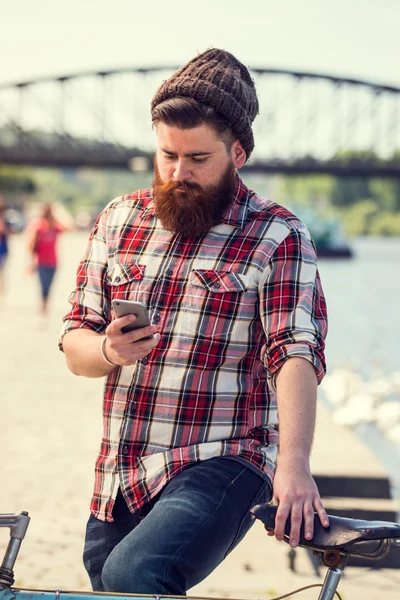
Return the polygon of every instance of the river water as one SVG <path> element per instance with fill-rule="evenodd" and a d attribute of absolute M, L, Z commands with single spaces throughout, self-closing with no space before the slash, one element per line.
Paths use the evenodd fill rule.
<path fill-rule="evenodd" d="M 400 238 L 369 238 L 354 238 L 351 243 L 355 254 L 354 259 L 319 259 L 319 269 L 328 306 L 329 330 L 327 341 L 327 354 L 328 372 L 339 367 L 350 367 L 360 371 L 365 378 L 387 374 L 395 370 L 400 370 L 399 336 L 400 328 Z"/>
<path fill-rule="evenodd" d="M 400 322 L 400 238 L 359 238 L 351 240 L 355 255 L 351 260 L 335 260 L 329 259 L 319 260 L 319 269 L 328 306 L 329 328 L 326 353 L 328 374 L 339 368 L 349 368 L 360 373 L 365 380 L 385 377 L 396 371 L 400 371 L 400 353 L 399 346 Z M 388 441 L 373 423 L 361 423 L 354 427 L 354 431 L 371 449 L 384 466 L 392 480 L 394 496 L 400 499 L 400 446 Z"/>

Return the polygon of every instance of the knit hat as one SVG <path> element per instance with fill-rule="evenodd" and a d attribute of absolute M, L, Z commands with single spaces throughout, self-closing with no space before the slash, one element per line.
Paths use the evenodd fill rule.
<path fill-rule="evenodd" d="M 151 102 L 151 110 L 164 101 L 176 97 L 189 97 L 212 107 L 227 120 L 234 133 L 240 141 L 248 159 L 254 147 L 254 140 L 251 126 L 259 110 L 259 106 L 254 83 L 246 66 L 225 50 L 214 48 L 200 54 L 182 67 L 160 86 Z"/>

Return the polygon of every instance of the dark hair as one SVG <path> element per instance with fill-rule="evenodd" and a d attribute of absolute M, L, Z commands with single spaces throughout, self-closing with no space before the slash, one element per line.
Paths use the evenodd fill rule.
<path fill-rule="evenodd" d="M 228 121 L 212 107 L 189 97 L 173 97 L 162 102 L 155 107 L 152 111 L 152 120 L 153 126 L 159 122 L 182 129 L 190 129 L 205 124 L 214 129 L 218 136 L 225 144 L 228 150 L 229 150 L 236 138 Z"/>

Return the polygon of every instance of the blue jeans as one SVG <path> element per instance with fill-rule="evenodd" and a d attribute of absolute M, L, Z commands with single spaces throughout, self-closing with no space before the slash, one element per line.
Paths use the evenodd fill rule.
<path fill-rule="evenodd" d="M 42 299 L 45 300 L 48 298 L 55 273 L 57 268 L 48 266 L 38 266 L 38 272 L 40 284 Z"/>
<path fill-rule="evenodd" d="M 113 512 L 114 522 L 103 522 L 90 515 L 87 527 L 83 559 L 94 591 L 149 594 L 186 595 L 187 590 L 198 584 L 215 569 L 243 538 L 253 524 L 249 510 L 253 505 L 271 500 L 271 493 L 268 483 L 246 465 L 230 459 L 218 457 L 196 463 L 173 478 L 165 487 L 158 496 L 137 513 L 130 513 L 122 496 L 118 494 Z"/>

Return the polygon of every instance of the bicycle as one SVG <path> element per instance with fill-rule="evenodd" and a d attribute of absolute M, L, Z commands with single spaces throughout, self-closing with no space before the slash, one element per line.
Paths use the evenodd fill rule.
<path fill-rule="evenodd" d="M 323 527 L 315 514 L 313 539 L 309 541 L 304 538 L 303 527 L 300 533 L 300 546 L 311 550 L 320 557 L 327 570 L 323 584 L 315 584 L 307 586 L 271 600 L 282 600 L 302 591 L 315 587 L 322 587 L 318 600 L 333 600 L 335 595 L 342 600 L 337 588 L 347 562 L 352 555 L 377 560 L 386 556 L 390 549 L 391 544 L 400 545 L 400 524 L 381 521 L 365 521 L 333 516 L 329 516 L 330 525 L 327 529 Z M 10 537 L 0 569 L 0 600 L 103 600 L 107 597 L 114 600 L 120 600 L 132 597 L 138 600 L 160 600 L 161 596 L 149 596 L 137 594 L 114 594 L 99 592 L 72 592 L 41 590 L 27 590 L 14 587 L 14 568 L 22 542 L 26 534 L 30 519 L 27 511 L 19 514 L 0 514 L 0 527 L 9 527 Z M 263 523 L 267 530 L 273 530 L 277 507 L 262 504 L 254 507 L 251 511 L 252 515 Z M 284 540 L 289 541 L 290 523 L 287 524 Z M 186 597 L 162 596 L 167 598 L 181 600 Z"/>

